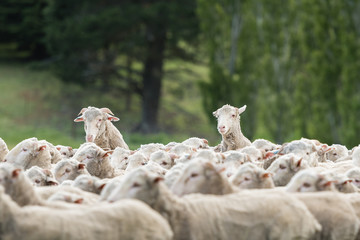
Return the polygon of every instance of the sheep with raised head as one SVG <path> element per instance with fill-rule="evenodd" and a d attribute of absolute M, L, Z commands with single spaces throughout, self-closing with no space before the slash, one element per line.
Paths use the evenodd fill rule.
<path fill-rule="evenodd" d="M 224 152 L 230 150 L 234 150 L 242 148 L 251 145 L 250 140 L 246 138 L 243 134 L 241 130 L 240 121 L 240 114 L 244 112 L 246 108 L 246 105 L 240 108 L 237 108 L 229 105 L 225 105 L 213 112 L 213 115 L 217 118 L 218 122 L 217 126 L 218 130 L 222 137 L 222 141 L 220 144 L 220 151 Z"/>
<path fill-rule="evenodd" d="M 13 148 L 8 153 L 5 157 L 5 161 L 10 163 L 17 167 L 21 168 L 25 170 L 34 166 L 38 166 L 45 169 L 51 169 L 51 161 L 52 157 L 50 153 L 48 145 L 44 143 L 39 142 L 37 138 L 30 138 L 24 140 L 19 143 Z"/>
<path fill-rule="evenodd" d="M 248 162 L 239 167 L 235 174 L 230 177 L 229 180 L 232 184 L 238 188 L 243 189 L 256 189 L 271 188 L 275 188 L 274 183 L 271 177 L 272 174 L 265 170 L 252 163 Z"/>
<path fill-rule="evenodd" d="M 222 173 L 224 169 L 220 166 L 215 166 L 212 162 L 200 159 L 195 159 L 190 162 L 185 167 L 180 175 L 171 187 L 171 191 L 176 195 L 181 196 L 192 193 L 213 194 L 220 195 L 232 193 L 236 192 L 237 190 Z"/>
<path fill-rule="evenodd" d="M 245 190 L 239 193 L 218 196 L 212 195 L 192 194 L 180 198 L 170 192 L 158 176 L 154 176 L 150 174 L 145 170 L 140 169 L 128 175 L 126 181 L 124 180 L 108 199 L 109 202 L 127 198 L 135 198 L 143 201 L 156 210 L 167 219 L 174 233 L 174 239 L 232 239 L 236 238 L 245 239 L 311 239 L 321 229 L 320 225 L 303 203 L 290 195 L 280 191 L 276 192 L 259 192 L 256 190 Z"/>
<path fill-rule="evenodd" d="M 46 169 L 43 169 L 37 166 L 34 166 L 24 172 L 26 173 L 25 174 L 30 180 L 33 184 L 35 186 L 45 186 L 58 185 L 58 183 L 55 178 L 53 174 L 50 170 Z"/>
<path fill-rule="evenodd" d="M 125 142 L 122 135 L 118 129 L 110 121 L 119 121 L 119 118 L 114 116 L 110 109 L 106 108 L 98 108 L 89 106 L 88 108 L 84 108 L 80 111 L 79 116 L 73 121 L 78 122 L 84 122 L 84 127 L 86 134 L 86 138 L 85 138 L 87 142 L 93 142 L 100 147 L 104 149 L 114 149 L 117 147 L 121 147 L 127 149 L 129 149 L 128 145 Z"/>
<path fill-rule="evenodd" d="M 145 204 L 136 200 L 126 200 L 116 203 L 84 208 L 58 209 L 36 206 L 20 207 L 9 198 L 4 192 L 3 188 L 0 186 L 0 210 L 1 214 L 0 223 L 0 238 L 8 240 L 23 239 L 33 240 L 42 239 L 86 239 L 90 240 L 107 239 L 129 239 L 170 240 L 173 236 L 170 226 L 163 217 Z"/>
<path fill-rule="evenodd" d="M 9 150 L 5 141 L 1 138 L 0 139 L 0 162 L 3 162 L 5 159 L 5 157 L 9 151 Z"/>
<path fill-rule="evenodd" d="M 283 186 L 287 185 L 293 176 L 298 172 L 305 169 L 310 168 L 306 161 L 304 161 L 302 157 L 299 156 L 292 153 L 281 156 L 273 162 L 267 170 L 273 174 L 272 177 L 273 181 L 276 186 Z"/>
<path fill-rule="evenodd" d="M 54 166 L 53 170 L 56 180 L 60 183 L 61 183 L 66 180 L 73 180 L 80 175 L 87 174 L 85 175 L 90 175 L 90 174 L 86 169 L 85 163 L 81 163 L 73 159 L 63 159 Z"/>

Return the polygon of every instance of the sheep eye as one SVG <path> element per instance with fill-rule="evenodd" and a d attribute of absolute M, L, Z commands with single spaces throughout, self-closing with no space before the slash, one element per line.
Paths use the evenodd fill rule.
<path fill-rule="evenodd" d="M 307 188 L 309 188 L 311 185 L 310 184 L 305 182 L 304 184 L 303 182 L 303 186 Z"/>
<path fill-rule="evenodd" d="M 129 158 L 127 157 L 123 158 L 126 160 Z"/>
<path fill-rule="evenodd" d="M 167 165 L 167 162 L 163 161 L 162 164 L 163 165 Z"/>
<path fill-rule="evenodd" d="M 232 114 L 233 119 L 236 115 L 234 114 Z"/>
<path fill-rule="evenodd" d="M 260 158 L 259 156 L 257 160 L 261 160 L 261 156 Z"/>
<path fill-rule="evenodd" d="M 191 177 L 197 177 L 199 175 L 197 173 L 193 173 L 192 172 Z"/>
<path fill-rule="evenodd" d="M 287 167 L 281 164 L 279 166 L 280 169 L 285 169 Z"/>
<path fill-rule="evenodd" d="M 356 179 L 355 178 L 355 182 L 359 183 L 360 181 L 360 180 Z"/>
<path fill-rule="evenodd" d="M 251 179 L 247 177 L 244 178 L 245 181 L 249 181 Z"/>
<path fill-rule="evenodd" d="M 37 183 L 40 183 L 40 181 L 41 180 L 37 179 L 36 178 L 35 183 L 39 184 Z"/>
<path fill-rule="evenodd" d="M 66 155 L 65 151 L 64 153 L 63 151 L 62 155 Z"/>
<path fill-rule="evenodd" d="M 24 148 L 22 148 L 22 151 L 26 152 L 28 149 Z"/>
<path fill-rule="evenodd" d="M 136 182 L 134 183 L 133 183 L 132 187 L 135 188 L 135 187 L 139 187 L 140 185 L 140 184 Z"/>
<path fill-rule="evenodd" d="M 336 154 L 338 153 L 333 153 L 334 156 L 338 155 Z"/>
<path fill-rule="evenodd" d="M 65 172 L 69 173 L 70 172 L 72 171 L 68 168 L 66 168 Z"/>
<path fill-rule="evenodd" d="M 97 120 L 100 122 L 103 120 L 101 119 Z"/>
<path fill-rule="evenodd" d="M 308 155 L 309 155 L 309 152 L 305 153 Z"/>

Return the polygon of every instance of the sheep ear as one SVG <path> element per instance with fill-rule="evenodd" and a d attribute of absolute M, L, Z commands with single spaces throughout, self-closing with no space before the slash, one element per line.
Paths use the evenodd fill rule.
<path fill-rule="evenodd" d="M 21 172 L 21 169 L 16 169 L 12 171 L 12 178 L 17 178 L 18 177 L 20 172 Z"/>
<path fill-rule="evenodd" d="M 219 117 L 218 110 L 217 110 L 212 113 L 214 117 L 215 116 L 217 119 Z"/>
<path fill-rule="evenodd" d="M 105 186 L 107 184 L 103 183 L 105 184 L 101 184 L 98 188 L 100 190 L 102 190 Z"/>
<path fill-rule="evenodd" d="M 108 108 L 101 108 L 100 110 L 105 113 L 109 114 L 114 115 L 110 109 Z"/>
<path fill-rule="evenodd" d="M 103 158 L 107 157 L 113 154 L 114 151 L 112 150 L 108 151 L 107 150 L 103 156 Z"/>
<path fill-rule="evenodd" d="M 69 146 L 68 149 L 70 151 L 74 150 L 73 149 L 73 148 Z"/>
<path fill-rule="evenodd" d="M 267 172 L 263 174 L 262 173 L 262 178 L 268 178 L 272 176 L 272 174 L 268 172 Z"/>
<path fill-rule="evenodd" d="M 74 119 L 74 122 L 83 122 L 84 120 L 82 115 Z"/>
<path fill-rule="evenodd" d="M 296 167 L 300 167 L 303 159 L 304 158 L 300 158 L 297 162 Z"/>
<path fill-rule="evenodd" d="M 77 204 L 82 204 L 84 199 L 82 198 L 78 199 L 73 202 Z"/>
<path fill-rule="evenodd" d="M 242 107 L 237 110 L 239 110 L 239 114 L 243 113 L 246 109 L 247 106 L 246 105 L 242 106 Z"/>
<path fill-rule="evenodd" d="M 153 183 L 157 183 L 164 180 L 164 178 L 162 177 L 155 177 L 153 181 Z"/>
<path fill-rule="evenodd" d="M 59 152 L 61 149 L 60 147 L 56 147 L 56 148 Z"/>
<path fill-rule="evenodd" d="M 78 169 L 85 169 L 85 164 L 81 163 L 79 164 L 78 165 Z"/>
<path fill-rule="evenodd" d="M 346 183 L 351 183 L 353 181 L 350 179 L 345 180 L 342 184 L 343 185 L 348 184 Z"/>
<path fill-rule="evenodd" d="M 109 115 L 108 113 L 107 115 L 107 119 L 110 121 L 114 121 L 115 122 L 120 120 L 118 117 Z"/>
<path fill-rule="evenodd" d="M 47 185 L 53 186 L 58 185 L 58 183 L 54 181 L 50 180 L 51 181 L 47 181 Z"/>
<path fill-rule="evenodd" d="M 88 108 L 82 108 L 78 115 L 78 116 L 84 113 L 87 109 Z"/>
<path fill-rule="evenodd" d="M 39 147 L 38 151 L 42 151 L 46 149 L 46 145 L 43 145 Z"/>

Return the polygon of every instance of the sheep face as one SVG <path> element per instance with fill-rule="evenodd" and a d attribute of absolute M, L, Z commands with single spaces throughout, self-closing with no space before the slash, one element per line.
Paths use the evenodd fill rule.
<path fill-rule="evenodd" d="M 55 179 L 54 176 L 51 171 L 47 169 L 43 169 L 37 166 L 33 166 L 25 172 L 25 174 L 30 180 L 34 186 L 43 186 L 58 185 L 58 183 Z"/>
<path fill-rule="evenodd" d="M 227 180 L 221 174 L 223 168 L 217 168 L 210 162 L 197 159 L 193 159 L 184 169 L 182 173 L 178 178 L 171 188 L 172 192 L 179 196 L 181 196 L 192 193 L 213 194 L 218 194 L 222 192 L 223 187 L 222 182 Z"/>
<path fill-rule="evenodd" d="M 235 174 L 229 179 L 232 184 L 241 189 L 249 189 L 270 188 L 274 188 L 274 184 L 271 178 L 271 174 L 251 163 L 247 163 L 243 165 L 242 165 Z"/>
<path fill-rule="evenodd" d="M 54 169 L 55 177 L 58 182 L 61 183 L 66 180 L 73 180 L 78 176 L 82 174 L 86 174 L 89 175 L 89 174 L 85 168 L 85 164 L 84 163 L 80 163 L 74 160 L 72 160 L 64 159 L 57 163 Z"/>
<path fill-rule="evenodd" d="M 357 167 L 357 168 L 350 169 L 350 170 L 345 173 L 345 174 L 348 178 L 352 180 L 352 182 L 356 187 L 360 188 L 360 168 Z"/>
<path fill-rule="evenodd" d="M 306 192 L 327 191 L 336 191 L 332 180 L 331 182 L 326 176 L 319 174 L 314 171 L 310 169 L 311 170 L 303 170 L 297 173 L 291 180 L 286 187 L 286 191 L 291 192 Z"/>
<path fill-rule="evenodd" d="M 150 173 L 146 170 L 141 168 L 138 168 L 125 176 L 119 185 L 112 192 L 107 199 L 107 201 L 112 202 L 122 199 L 127 198 L 134 198 L 142 201 L 146 203 L 151 206 L 153 206 L 154 202 L 158 197 L 159 193 L 159 188 L 155 186 L 164 178 L 155 175 Z"/>
<path fill-rule="evenodd" d="M 148 159 L 142 153 L 138 152 L 134 154 L 130 156 L 129 157 L 129 161 L 128 165 L 125 170 L 128 171 L 138 168 L 147 164 Z"/>
<path fill-rule="evenodd" d="M 226 170 L 225 171 L 227 177 L 231 177 L 237 170 L 238 168 L 246 162 L 250 162 L 250 159 L 248 155 L 237 151 L 229 151 L 224 155 L 226 156 L 224 160 L 223 166 L 224 166 Z"/>
<path fill-rule="evenodd" d="M 129 161 L 129 156 L 133 154 L 135 152 L 132 152 L 129 150 L 119 147 L 116 147 L 111 157 L 111 162 L 112 164 L 115 168 L 125 170 L 128 165 Z"/>
<path fill-rule="evenodd" d="M 0 162 L 4 161 L 5 157 L 8 153 L 9 151 L 7 146 L 5 142 L 1 137 L 0 140 Z"/>
<path fill-rule="evenodd" d="M 231 132 L 240 125 L 240 114 L 245 111 L 246 107 L 246 105 L 240 108 L 233 107 L 229 105 L 225 105 L 214 112 L 213 111 L 213 115 L 217 118 L 218 122 L 217 127 L 218 130 L 221 135 L 226 135 L 230 132 Z"/>
<path fill-rule="evenodd" d="M 273 180 L 276 186 L 285 186 L 297 172 L 303 169 L 308 168 L 308 166 L 305 161 L 303 161 L 302 157 L 300 157 L 294 154 L 287 154 L 280 157 L 273 162 L 267 170 L 272 173 L 273 173 Z"/>
<path fill-rule="evenodd" d="M 152 161 L 157 163 L 162 167 L 166 169 L 170 169 L 173 165 L 173 160 L 170 155 L 170 154 L 162 150 L 158 150 L 160 151 L 153 152 L 150 156 L 149 161 Z"/>
<path fill-rule="evenodd" d="M 337 144 L 333 144 L 332 146 L 331 144 L 331 150 L 330 150 L 325 153 L 325 157 L 326 159 L 331 161 L 335 161 L 340 158 L 348 156 L 348 150 L 345 146 Z"/>
<path fill-rule="evenodd" d="M 96 138 L 104 133 L 106 129 L 106 125 L 105 122 L 108 121 L 117 121 L 120 119 L 114 116 L 113 116 L 112 112 L 107 108 L 101 108 L 101 109 L 93 107 L 89 107 L 81 110 L 80 114 L 82 114 L 82 115 L 78 117 L 73 121 L 78 122 L 84 121 L 84 127 L 86 134 L 86 141 L 89 142 L 94 142 Z"/>
<path fill-rule="evenodd" d="M 74 156 L 74 152 L 72 148 L 73 147 L 67 146 L 57 145 L 56 148 L 60 153 L 62 157 L 63 158 L 67 158 L 67 159 L 72 157 Z"/>

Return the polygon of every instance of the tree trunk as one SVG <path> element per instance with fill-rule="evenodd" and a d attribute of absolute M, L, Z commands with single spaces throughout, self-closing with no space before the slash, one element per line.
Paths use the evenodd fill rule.
<path fill-rule="evenodd" d="M 166 32 L 165 28 L 158 27 L 157 29 L 148 29 L 147 44 L 147 56 L 145 57 L 143 75 L 143 85 L 142 108 L 142 119 L 140 124 L 136 130 L 143 133 L 153 133 L 158 131 L 158 113 L 161 91 L 161 84 L 163 72 L 163 64 L 164 54 L 166 39 Z"/>

